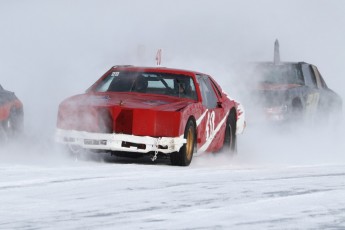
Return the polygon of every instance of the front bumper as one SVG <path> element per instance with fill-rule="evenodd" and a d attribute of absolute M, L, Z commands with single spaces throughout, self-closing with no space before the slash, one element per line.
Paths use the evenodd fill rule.
<path fill-rule="evenodd" d="M 55 137 L 56 142 L 68 145 L 74 146 L 78 146 L 82 148 L 89 149 L 101 150 L 110 151 L 115 151 L 132 152 L 141 153 L 158 152 L 166 154 L 174 152 L 179 151 L 182 146 L 186 143 L 186 139 L 182 136 L 178 137 L 159 137 L 159 138 L 147 136 L 139 136 L 124 134 L 112 133 L 108 134 L 104 133 L 93 133 L 81 131 L 57 129 Z"/>

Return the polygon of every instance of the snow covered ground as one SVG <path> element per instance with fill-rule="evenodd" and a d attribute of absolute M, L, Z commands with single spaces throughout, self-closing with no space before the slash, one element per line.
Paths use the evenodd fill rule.
<path fill-rule="evenodd" d="M 249 131 L 240 139 L 239 148 L 240 153 L 234 158 L 230 158 L 225 152 L 217 155 L 207 154 L 194 158 L 190 167 L 174 167 L 169 165 L 169 161 L 164 158 L 153 164 L 149 159 L 99 158 L 94 156 L 76 161 L 48 145 L 29 145 L 28 140 L 23 140 L 23 145 L 30 146 L 25 148 L 17 144 L 11 144 L 1 151 L 0 160 L 0 229 L 345 229 L 345 166 L 342 145 L 334 139 L 309 147 L 303 147 L 298 139 L 309 145 L 309 138 L 287 134 L 278 138 L 266 133 L 267 141 L 258 135 L 258 131 Z M 278 152 L 277 148 L 290 141 L 294 141 L 295 147 L 287 145 Z M 254 137 L 257 141 L 246 144 Z M 323 151 L 330 148 L 331 152 Z"/>

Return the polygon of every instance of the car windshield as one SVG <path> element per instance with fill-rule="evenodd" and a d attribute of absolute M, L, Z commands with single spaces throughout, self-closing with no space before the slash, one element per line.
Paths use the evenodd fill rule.
<path fill-rule="evenodd" d="M 263 83 L 284 84 L 300 84 L 300 85 L 304 84 L 303 76 L 302 75 L 300 70 L 299 69 L 297 64 L 288 64 L 284 65 L 261 65 L 257 66 L 256 70 L 259 74 L 259 82 Z"/>
<path fill-rule="evenodd" d="M 166 95 L 178 97 L 188 98 L 196 100 L 197 98 L 196 94 L 195 87 L 193 80 L 190 76 L 167 73 L 157 73 L 141 72 L 119 71 L 113 71 L 107 76 L 95 87 L 94 91 L 99 92 L 135 92 L 149 94 L 153 94 Z"/>

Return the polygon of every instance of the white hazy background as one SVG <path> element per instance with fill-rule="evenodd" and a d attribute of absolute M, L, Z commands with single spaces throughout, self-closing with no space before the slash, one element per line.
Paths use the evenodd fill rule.
<path fill-rule="evenodd" d="M 14 92 L 24 103 L 26 135 L 30 137 L 29 144 L 34 151 L 49 153 L 54 133 L 58 104 L 67 97 L 84 91 L 106 71 L 113 65 L 126 64 L 155 66 L 155 55 L 158 48 L 162 49 L 162 65 L 167 67 L 182 68 L 201 71 L 212 75 L 230 95 L 241 100 L 241 89 L 236 86 L 241 76 L 236 76 L 231 66 L 237 63 L 256 61 L 271 61 L 273 57 L 273 44 L 275 39 L 279 38 L 282 61 L 304 61 L 315 64 L 319 69 L 329 86 L 345 99 L 345 45 L 345 0 L 272 0 L 212 1 L 200 0 L 196 1 L 169 0 L 165 1 L 151 0 L 140 1 L 100 0 L 54 0 L 47 1 L 1 0 L 0 5 L 0 83 L 5 88 Z M 268 131 L 249 126 L 239 141 L 239 160 L 245 162 L 260 161 L 264 163 L 318 161 L 322 162 L 344 160 L 343 132 L 339 131 L 335 133 L 329 130 L 303 131 L 293 135 L 279 132 L 268 135 Z"/>

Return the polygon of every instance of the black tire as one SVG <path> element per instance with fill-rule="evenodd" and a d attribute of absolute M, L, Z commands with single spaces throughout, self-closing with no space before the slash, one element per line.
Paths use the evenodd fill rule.
<path fill-rule="evenodd" d="M 230 113 L 227 120 L 226 125 L 224 141 L 222 151 L 228 151 L 232 154 L 236 154 L 237 152 L 237 145 L 236 126 L 236 118 L 234 113 Z"/>
<path fill-rule="evenodd" d="M 186 166 L 190 165 L 191 162 L 193 157 L 194 149 L 196 141 L 196 130 L 194 122 L 190 119 L 189 119 L 186 126 L 184 134 L 184 138 L 188 141 L 181 148 L 179 152 L 177 152 L 171 153 L 170 157 L 171 163 L 172 165 L 181 166 Z"/>
<path fill-rule="evenodd" d="M 289 118 L 291 122 L 299 124 L 300 123 L 304 121 L 304 109 L 302 104 L 300 100 L 293 100 L 292 105 L 292 106 L 290 113 L 290 117 Z"/>

